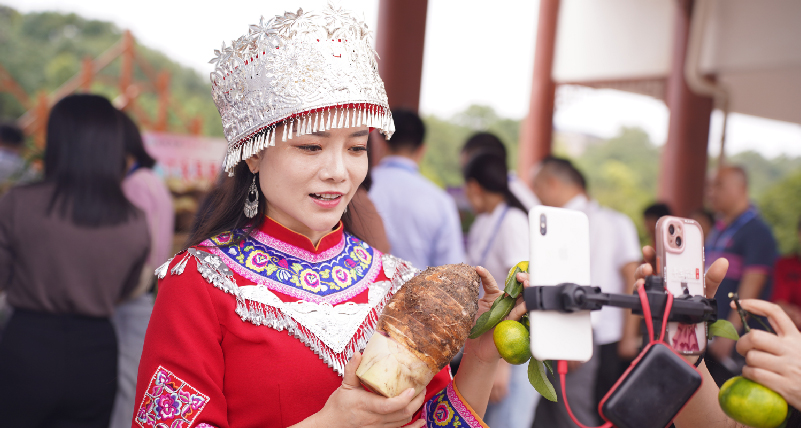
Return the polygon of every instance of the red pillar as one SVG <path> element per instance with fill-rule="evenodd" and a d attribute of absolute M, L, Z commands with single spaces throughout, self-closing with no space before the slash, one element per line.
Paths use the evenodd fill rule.
<path fill-rule="evenodd" d="M 553 113 L 556 85 L 552 78 L 552 74 L 560 0 L 541 0 L 540 3 L 534 61 L 532 86 L 528 116 L 523 121 L 521 126 L 519 150 L 518 173 L 523 181 L 529 183 L 530 169 L 542 159 L 551 153 L 552 139 Z"/>
<path fill-rule="evenodd" d="M 703 206 L 707 161 L 708 139 L 713 101 L 711 97 L 695 95 L 688 86 L 684 74 L 693 5 L 694 0 L 676 0 L 677 12 L 674 25 L 674 40 L 671 71 L 667 85 L 666 102 L 670 110 L 670 115 L 667 142 L 663 148 L 658 190 L 658 198 L 669 205 L 675 215 L 686 216 L 694 210 Z"/>
<path fill-rule="evenodd" d="M 427 10 L 427 0 L 380 0 L 376 42 L 376 49 L 379 55 L 378 68 L 387 92 L 389 104 L 392 108 L 402 108 L 414 111 L 418 110 L 419 104 Z"/>

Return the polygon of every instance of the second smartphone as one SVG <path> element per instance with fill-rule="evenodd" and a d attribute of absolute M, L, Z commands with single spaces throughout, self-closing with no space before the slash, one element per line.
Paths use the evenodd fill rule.
<path fill-rule="evenodd" d="M 703 242 L 704 237 L 702 228 L 695 220 L 670 216 L 663 216 L 657 221 L 656 230 L 657 274 L 662 276 L 666 289 L 676 297 L 683 295 L 705 295 L 704 251 Z M 672 322 L 667 325 L 667 342 L 679 353 L 689 355 L 698 355 L 704 352 L 707 344 L 706 323 L 692 324 L 684 324 Z"/>

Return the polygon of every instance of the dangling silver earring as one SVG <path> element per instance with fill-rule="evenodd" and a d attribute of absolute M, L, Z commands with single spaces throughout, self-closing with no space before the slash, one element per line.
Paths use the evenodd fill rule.
<path fill-rule="evenodd" d="M 252 218 L 256 216 L 258 209 L 259 202 L 258 191 L 256 184 L 256 175 L 254 174 L 253 180 L 249 188 L 248 193 L 244 206 L 244 213 L 248 218 Z M 254 198 L 251 202 L 251 195 Z"/>
<path fill-rule="evenodd" d="M 344 213 L 347 213 L 348 211 L 348 206 L 347 204 L 344 210 Z"/>

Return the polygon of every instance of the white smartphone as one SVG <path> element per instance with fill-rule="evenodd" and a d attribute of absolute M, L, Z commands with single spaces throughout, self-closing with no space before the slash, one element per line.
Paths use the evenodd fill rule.
<path fill-rule="evenodd" d="M 535 206 L 529 213 L 530 233 L 529 281 L 531 286 L 556 286 L 563 283 L 572 283 L 583 286 L 590 285 L 590 266 L 589 221 L 584 213 L 573 210 L 541 206 Z M 529 311 L 531 348 L 532 354 L 537 360 L 554 360 L 587 361 L 592 357 L 593 349 L 592 328 L 590 311 L 582 311 L 571 313 L 562 313 L 555 310 L 539 311 Z"/>
<path fill-rule="evenodd" d="M 701 227 L 695 220 L 670 216 L 663 216 L 657 222 L 656 231 L 657 274 L 662 276 L 667 290 L 677 297 L 684 295 L 705 295 L 704 274 L 704 263 L 703 232 Z M 667 342 L 679 353 L 690 355 L 699 355 L 706 349 L 706 323 L 692 324 L 682 324 L 675 322 L 669 322 L 667 328 Z"/>

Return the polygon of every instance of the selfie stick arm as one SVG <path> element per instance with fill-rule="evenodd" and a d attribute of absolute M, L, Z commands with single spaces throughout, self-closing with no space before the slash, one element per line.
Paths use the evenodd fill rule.
<path fill-rule="evenodd" d="M 581 286 L 570 283 L 566 283 L 555 286 L 537 286 L 529 287 L 524 290 L 524 297 L 528 311 L 539 310 L 553 310 L 565 313 L 587 310 L 594 311 L 606 306 L 625 308 L 631 309 L 634 314 L 642 315 L 642 305 L 639 297 L 635 294 L 625 294 L 603 293 L 599 287 L 589 286 Z M 704 322 L 714 322 L 717 318 L 717 304 L 715 299 L 708 299 L 701 296 L 684 295 L 674 298 L 668 321 L 689 324 L 694 324 Z M 651 315 L 653 319 L 661 324 L 667 300 L 662 278 L 658 276 L 650 276 L 645 279 L 644 287 L 651 309 Z"/>

